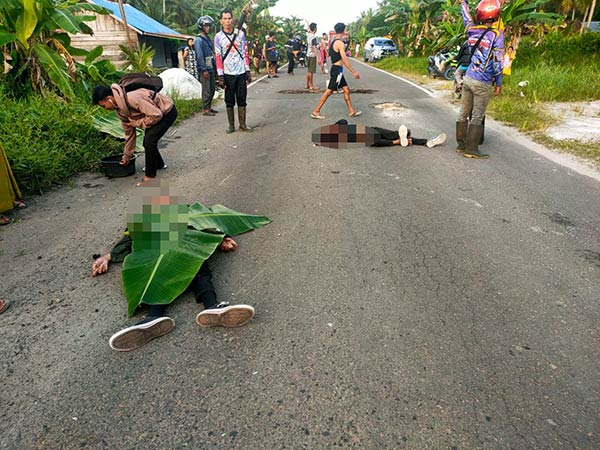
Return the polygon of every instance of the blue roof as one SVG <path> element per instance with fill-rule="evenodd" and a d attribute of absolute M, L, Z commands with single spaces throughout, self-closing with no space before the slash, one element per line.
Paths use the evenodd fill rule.
<path fill-rule="evenodd" d="M 185 37 L 180 33 L 167 27 L 128 4 L 123 4 L 127 22 L 129 26 L 134 28 L 143 34 L 178 38 Z M 105 0 L 89 0 L 93 3 L 109 10 L 113 16 L 122 22 L 121 14 L 118 3 Z"/>

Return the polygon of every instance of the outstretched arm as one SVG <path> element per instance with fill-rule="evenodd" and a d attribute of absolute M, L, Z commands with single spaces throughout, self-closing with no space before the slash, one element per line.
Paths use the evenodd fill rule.
<path fill-rule="evenodd" d="M 469 28 L 470 26 L 474 24 L 474 22 L 469 9 L 468 0 L 462 0 L 461 3 L 461 8 L 462 16 L 465 28 Z"/>

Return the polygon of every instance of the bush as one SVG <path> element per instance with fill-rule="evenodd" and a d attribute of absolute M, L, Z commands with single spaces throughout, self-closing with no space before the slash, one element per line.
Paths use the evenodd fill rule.
<path fill-rule="evenodd" d="M 90 105 L 80 101 L 69 103 L 55 96 L 33 94 L 23 99 L 16 100 L 8 96 L 0 89 L 0 140 L 21 189 L 26 193 L 40 192 L 80 171 L 96 169 L 99 161 L 102 157 L 121 152 L 123 144 L 117 140 L 97 132 L 92 125 L 92 117 L 96 112 Z"/>
<path fill-rule="evenodd" d="M 588 33 L 566 36 L 558 32 L 548 34 L 540 45 L 534 46 L 528 37 L 523 38 L 520 44 L 515 62 L 516 66 L 521 66 L 534 65 L 542 61 L 549 65 L 571 66 L 578 64 L 593 62 L 600 63 L 600 33 Z"/>
<path fill-rule="evenodd" d="M 42 95 L 32 92 L 21 98 L 17 99 L 7 94 L 7 89 L 0 87 L 0 143 L 4 149 L 20 188 L 26 193 L 41 193 L 54 184 L 62 182 L 78 172 L 99 169 L 99 160 L 107 155 L 121 154 L 125 142 L 99 132 L 94 128 L 92 118 L 99 114 L 115 115 L 92 105 L 86 92 L 81 98 L 68 102 L 51 94 Z M 202 100 L 175 100 L 179 113 L 178 122 L 186 119 L 202 109 Z"/>

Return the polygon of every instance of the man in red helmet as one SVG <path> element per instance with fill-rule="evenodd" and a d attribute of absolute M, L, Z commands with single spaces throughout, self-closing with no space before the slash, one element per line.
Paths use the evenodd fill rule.
<path fill-rule="evenodd" d="M 493 91 L 496 96 L 500 94 L 502 85 L 502 65 L 504 49 L 504 36 L 501 27 L 493 26 L 500 19 L 501 7 L 499 0 L 481 0 L 476 9 L 476 18 L 474 22 L 469 10 L 468 0 L 462 0 L 461 4 L 463 20 L 467 31 L 468 43 L 471 49 L 471 61 L 464 78 L 461 107 L 456 125 L 457 150 L 463 152 L 465 157 L 483 159 L 489 156 L 479 151 L 479 145 L 483 132 L 483 119 Z"/>

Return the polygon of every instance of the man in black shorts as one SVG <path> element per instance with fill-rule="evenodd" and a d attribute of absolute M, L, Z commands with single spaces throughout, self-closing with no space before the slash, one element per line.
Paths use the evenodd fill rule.
<path fill-rule="evenodd" d="M 336 35 L 329 47 L 329 53 L 332 63 L 330 74 L 330 80 L 327 88 L 314 111 L 310 114 L 313 119 L 326 119 L 320 113 L 321 109 L 329 97 L 337 90 L 342 89 L 345 101 L 348 108 L 349 117 L 355 117 L 360 115 L 361 111 L 354 109 L 350 97 L 350 90 L 343 74 L 343 66 L 345 65 L 352 74 L 356 80 L 361 76 L 352 68 L 346 54 L 345 44 L 342 40 L 345 27 L 344 23 L 337 23 L 334 27 Z"/>

